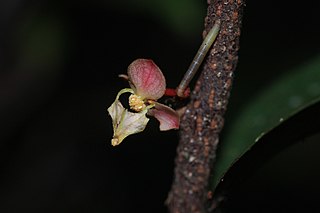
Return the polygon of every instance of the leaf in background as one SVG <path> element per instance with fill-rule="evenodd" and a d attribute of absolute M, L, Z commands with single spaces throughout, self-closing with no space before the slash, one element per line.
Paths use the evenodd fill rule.
<path fill-rule="evenodd" d="M 286 73 L 286 75 L 276 81 L 250 101 L 244 109 L 238 113 L 237 117 L 233 118 L 229 127 L 226 131 L 226 136 L 219 154 L 220 158 L 217 160 L 214 178 L 212 182 L 212 188 L 214 189 L 223 175 L 229 168 L 234 161 L 238 158 L 251 146 L 261 138 L 265 133 L 290 117 L 296 112 L 309 104 L 320 96 L 320 55 L 312 61 L 295 70 Z"/>
<path fill-rule="evenodd" d="M 308 193 L 308 200 L 303 202 L 310 203 L 311 197 L 317 200 L 319 196 L 313 196 L 318 193 L 317 189 L 320 187 L 317 178 L 320 175 L 318 171 L 319 157 L 318 152 L 314 149 L 319 149 L 320 117 L 320 97 L 316 102 L 303 109 L 290 117 L 264 135 L 260 137 L 258 141 L 230 167 L 216 187 L 214 195 L 214 199 L 218 202 L 223 197 L 227 195 L 229 199 L 229 203 L 223 207 L 234 208 L 234 205 L 239 205 L 246 208 L 269 208 L 277 202 L 282 206 L 286 206 L 285 202 L 292 199 L 287 197 L 294 191 L 293 200 L 299 201 L 300 207 L 302 201 L 299 197 L 304 197 Z M 286 208 L 293 207 L 298 206 L 288 204 Z M 302 203 L 302 207 L 298 208 L 305 208 L 306 205 Z M 282 196 L 276 196 L 279 192 Z M 270 196 L 265 195 L 272 192 Z M 272 188 L 272 184 L 277 185 Z M 266 200 L 266 197 L 271 198 Z M 273 199 L 276 199 L 275 203 Z"/>
<path fill-rule="evenodd" d="M 201 31 L 203 27 L 202 22 L 205 15 L 206 8 L 205 1 L 197 1 L 187 0 L 189 1 L 181 0 L 155 0 L 157 1 L 139 0 L 140 1 L 127 0 L 125 4 L 121 1 L 111 1 L 112 5 L 116 8 L 120 8 L 120 10 L 130 10 L 130 12 L 136 12 L 144 14 L 154 18 L 160 21 L 164 25 L 168 27 L 181 36 L 185 38 L 193 34 Z"/>

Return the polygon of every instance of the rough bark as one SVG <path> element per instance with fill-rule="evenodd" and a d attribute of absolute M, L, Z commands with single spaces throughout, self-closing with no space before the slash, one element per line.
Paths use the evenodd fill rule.
<path fill-rule="evenodd" d="M 219 135 L 224 123 L 224 114 L 226 110 L 233 79 L 233 73 L 237 65 L 238 57 L 240 30 L 244 0 L 208 0 L 208 7 L 207 16 L 205 19 L 205 28 L 203 35 L 204 37 L 218 19 L 222 22 L 219 34 L 206 59 L 200 76 L 192 93 L 190 102 L 181 120 L 180 141 L 177 150 L 175 173 L 173 184 L 167 200 L 167 204 L 171 213 L 201 213 L 210 211 L 208 205 L 211 196 L 211 192 L 208 188 L 209 177 L 212 172 L 211 169 L 216 157 L 216 152 L 219 139 Z"/>

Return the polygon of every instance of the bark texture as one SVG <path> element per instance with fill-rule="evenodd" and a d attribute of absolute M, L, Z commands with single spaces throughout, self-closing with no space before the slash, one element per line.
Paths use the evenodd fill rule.
<path fill-rule="evenodd" d="M 220 133 L 224 123 L 224 114 L 226 110 L 233 79 L 233 73 L 237 65 L 238 57 L 240 30 L 244 0 L 208 0 L 208 7 L 207 16 L 205 19 L 205 29 L 203 33 L 203 38 L 218 19 L 221 23 L 220 32 L 206 59 L 200 76 L 192 93 L 190 102 L 181 120 L 180 141 L 177 150 L 175 173 L 173 184 L 167 200 L 167 204 L 171 213 L 203 213 L 212 210 L 212 205 L 208 205 L 212 196 L 211 192 L 208 188 L 209 175 L 212 173 L 211 168 L 214 163 Z"/>

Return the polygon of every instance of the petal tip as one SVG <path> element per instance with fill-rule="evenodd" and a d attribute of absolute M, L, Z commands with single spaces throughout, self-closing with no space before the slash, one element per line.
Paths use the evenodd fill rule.
<path fill-rule="evenodd" d="M 171 108 L 165 105 L 159 103 L 158 102 L 153 110 L 152 108 L 149 112 L 149 114 L 155 117 L 160 123 L 160 131 L 167 131 L 173 129 L 179 129 L 180 123 L 180 118 L 177 112 Z"/>
<path fill-rule="evenodd" d="M 116 146 L 120 144 L 121 142 L 121 140 L 120 142 L 118 138 L 113 138 L 111 141 L 112 146 Z"/>

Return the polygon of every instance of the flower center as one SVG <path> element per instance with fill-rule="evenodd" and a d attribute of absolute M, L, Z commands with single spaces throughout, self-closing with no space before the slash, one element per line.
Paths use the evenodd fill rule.
<path fill-rule="evenodd" d="M 129 97 L 129 105 L 131 109 L 137 112 L 140 112 L 146 108 L 146 106 L 143 100 L 140 96 L 133 94 L 132 93 Z"/>

